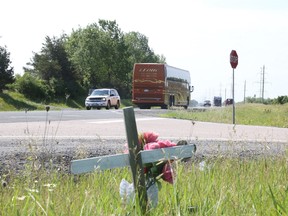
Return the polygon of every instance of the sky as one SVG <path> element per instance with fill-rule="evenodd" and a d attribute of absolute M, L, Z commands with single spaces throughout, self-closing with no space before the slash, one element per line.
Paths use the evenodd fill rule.
<path fill-rule="evenodd" d="M 264 98 L 276 98 L 282 95 L 288 95 L 288 0 L 148 0 L 144 1 L 136 0 L 81 0 L 51 0 L 47 1 L 39 0 L 0 0 L 1 4 L 0 23 L 0 46 L 6 46 L 11 59 L 15 74 L 23 74 L 23 69 L 33 56 L 35 52 L 40 52 L 46 36 L 53 37 L 58 37 L 64 33 L 70 34 L 73 29 L 84 28 L 91 23 L 98 23 L 99 19 L 116 21 L 120 29 L 125 33 L 133 31 L 139 32 L 148 38 L 150 47 L 156 54 L 165 56 L 168 65 L 191 71 L 191 82 L 194 87 L 192 98 L 200 102 L 208 99 L 213 100 L 213 96 L 222 96 L 222 98 L 232 98 L 233 74 L 234 73 L 234 97 L 236 102 L 243 101 L 244 97 L 261 97 L 263 88 L 263 73 L 264 75 Z M 231 50 L 236 50 L 238 57 L 238 67 L 233 70 L 230 64 L 230 54 Z"/>

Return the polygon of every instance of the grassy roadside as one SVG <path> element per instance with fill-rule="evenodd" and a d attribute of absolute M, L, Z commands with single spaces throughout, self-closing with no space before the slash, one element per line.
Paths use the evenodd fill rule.
<path fill-rule="evenodd" d="M 174 169 L 177 174 L 174 185 L 163 182 L 159 194 L 159 200 L 157 208 L 151 209 L 147 215 L 234 215 L 288 215 L 288 194 L 287 185 L 288 175 L 286 171 L 288 167 L 285 157 L 272 159 L 266 158 L 256 160 L 226 159 L 220 157 L 216 159 L 202 162 L 186 163 L 174 162 Z M 141 215 L 139 208 L 132 203 L 122 203 L 119 191 L 119 186 L 122 178 L 132 183 L 130 169 L 125 168 L 74 176 L 67 174 L 35 172 L 28 172 L 11 180 L 0 190 L 0 215 L 125 215 Z"/>
<path fill-rule="evenodd" d="M 31 110 L 45 110 L 45 107 L 48 105 L 54 109 L 73 108 L 77 109 L 81 108 L 81 105 L 78 100 L 74 100 L 68 99 L 67 101 L 63 100 L 62 101 L 60 100 L 47 104 L 44 103 L 39 101 L 32 101 L 21 94 L 16 92 L 5 91 L 2 93 L 0 93 L 0 111 L 10 111 Z"/>
<path fill-rule="evenodd" d="M 235 120 L 236 124 L 249 125 L 268 126 L 272 126 L 284 128 L 288 128 L 288 104 L 280 105 L 273 105 L 255 104 L 252 103 L 248 104 L 237 104 L 235 110 Z M 183 119 L 188 119 L 196 121 L 212 122 L 219 123 L 232 123 L 232 106 L 225 107 L 218 108 L 200 109 L 192 109 L 187 111 L 185 110 L 172 110 L 167 113 L 162 115 L 162 117 L 176 118 Z"/>
<path fill-rule="evenodd" d="M 6 91 L 2 92 L 4 93 L 0 93 L 0 111 L 11 111 L 32 110 L 45 110 L 46 106 L 49 105 L 52 109 L 56 110 L 65 109 L 85 109 L 84 103 L 85 97 L 80 97 L 76 99 L 59 100 L 55 100 L 55 101 L 48 104 L 46 104 L 42 102 L 32 101 L 21 94 L 16 92 Z M 131 100 L 123 99 L 121 101 L 121 107 L 127 106 L 131 106 L 132 105 Z"/>

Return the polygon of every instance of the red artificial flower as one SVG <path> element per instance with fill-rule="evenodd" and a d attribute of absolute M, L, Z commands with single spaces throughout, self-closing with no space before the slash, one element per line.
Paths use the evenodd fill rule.
<path fill-rule="evenodd" d="M 170 163 L 166 163 L 163 168 L 162 173 L 163 173 L 162 178 L 163 180 L 168 182 L 169 183 L 173 184 L 173 171 L 171 166 Z"/>

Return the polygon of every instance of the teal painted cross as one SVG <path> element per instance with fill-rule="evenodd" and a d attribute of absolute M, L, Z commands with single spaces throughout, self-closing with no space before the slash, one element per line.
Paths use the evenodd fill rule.
<path fill-rule="evenodd" d="M 196 150 L 196 146 L 194 144 L 190 145 L 186 145 L 150 150 L 142 151 L 138 142 L 138 134 L 136 124 L 134 111 L 133 107 L 123 108 L 125 124 L 127 141 L 129 149 L 129 154 L 121 154 L 109 155 L 84 159 L 76 160 L 72 160 L 70 170 L 72 174 L 78 174 L 101 170 L 125 167 L 130 166 L 132 172 L 135 191 L 138 195 L 139 204 L 143 213 L 145 213 L 147 209 L 147 195 L 145 183 L 145 178 L 143 166 L 144 164 L 162 161 L 177 160 L 192 157 Z"/>

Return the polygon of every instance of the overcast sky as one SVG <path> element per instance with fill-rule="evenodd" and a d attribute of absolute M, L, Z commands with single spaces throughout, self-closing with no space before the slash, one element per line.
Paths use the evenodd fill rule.
<path fill-rule="evenodd" d="M 264 98 L 274 98 L 281 95 L 288 95 L 288 0 L 282 0 L 149 0 L 144 1 L 134 0 L 84 0 L 80 1 L 72 0 L 51 0 L 47 1 L 39 0 L 1 0 L 0 25 L 0 46 L 6 45 L 11 55 L 12 66 L 17 74 L 23 74 L 23 67 L 29 62 L 35 52 L 39 52 L 45 40 L 45 36 L 57 37 L 64 33 L 70 34 L 73 28 L 85 27 L 90 24 L 98 23 L 98 19 L 115 20 L 121 30 L 125 33 L 132 31 L 140 32 L 148 37 L 150 46 L 156 54 L 163 54 L 166 58 L 167 64 L 190 71 L 192 84 L 196 87 L 192 97 L 199 101 L 212 98 L 219 95 L 225 98 L 231 97 L 232 77 L 233 71 L 229 62 L 229 57 L 231 50 L 236 50 L 239 58 L 239 64 L 234 71 L 235 77 L 235 101 L 242 101 L 244 96 L 244 83 L 246 82 L 246 96 L 252 96 L 261 97 L 260 88 L 261 75 L 264 67 Z"/>

